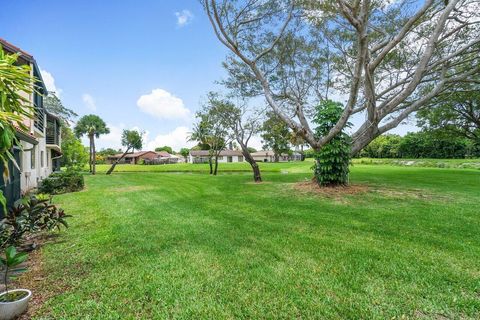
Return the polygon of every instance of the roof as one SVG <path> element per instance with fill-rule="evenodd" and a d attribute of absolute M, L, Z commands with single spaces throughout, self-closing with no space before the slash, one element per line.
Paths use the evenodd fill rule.
<path fill-rule="evenodd" d="M 221 150 L 219 156 L 243 156 L 243 154 L 241 151 L 237 150 Z M 208 150 L 190 150 L 190 155 L 193 156 L 208 156 L 210 151 Z"/>
<path fill-rule="evenodd" d="M 4 49 L 12 53 L 18 53 L 22 56 L 21 57 L 31 62 L 33 62 L 35 61 L 32 55 L 28 53 L 20 48 L 14 45 L 2 38 L 0 38 L 0 43 Z"/>
<path fill-rule="evenodd" d="M 14 45 L 2 38 L 0 38 L 0 44 L 2 48 L 11 53 L 15 54 L 19 53 L 20 57 L 26 60 L 32 64 L 38 79 L 40 81 L 41 87 L 43 90 L 45 95 L 49 93 L 44 82 L 39 68 L 33 56 L 20 48 Z"/>
<path fill-rule="evenodd" d="M 261 157 L 265 156 L 267 157 L 272 156 L 272 158 L 275 154 L 273 150 L 260 150 L 262 151 L 258 151 L 250 154 L 254 157 Z M 292 151 L 292 155 L 300 155 L 298 152 L 294 151 Z M 288 156 L 288 154 L 284 153 L 282 153 L 281 156 Z"/>
<path fill-rule="evenodd" d="M 23 130 L 20 127 L 16 126 L 15 127 L 15 135 L 18 139 L 34 145 L 36 145 L 38 144 L 38 140 L 34 137 L 34 135 Z"/>
<path fill-rule="evenodd" d="M 171 158 L 172 156 L 171 154 L 166 151 L 156 151 L 155 153 L 161 157 Z"/>
<path fill-rule="evenodd" d="M 148 153 L 156 153 L 152 151 L 138 151 L 140 152 L 129 153 L 125 155 L 125 158 L 134 158 L 139 157 Z M 124 153 L 121 153 L 107 157 L 110 158 L 120 158 L 123 154 Z"/>

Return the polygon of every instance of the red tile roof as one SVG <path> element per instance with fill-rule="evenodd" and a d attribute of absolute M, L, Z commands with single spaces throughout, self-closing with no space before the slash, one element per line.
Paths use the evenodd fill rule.
<path fill-rule="evenodd" d="M 13 53 L 20 53 L 22 56 L 23 57 L 29 60 L 34 60 L 33 56 L 25 51 L 14 45 L 2 38 L 0 38 L 0 43 L 4 48 L 5 49 L 12 52 Z"/>

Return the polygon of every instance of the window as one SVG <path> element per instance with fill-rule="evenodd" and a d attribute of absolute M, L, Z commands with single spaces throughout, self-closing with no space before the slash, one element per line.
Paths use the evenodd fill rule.
<path fill-rule="evenodd" d="M 44 151 L 41 151 L 40 158 L 41 163 L 41 167 L 43 168 L 45 164 L 44 161 L 45 163 L 44 158 Z"/>
<path fill-rule="evenodd" d="M 30 152 L 31 154 L 31 169 L 35 169 L 36 152 L 36 147 L 34 146 Z"/>
<path fill-rule="evenodd" d="M 218 160 L 223 160 L 223 156 L 218 156 Z"/>
<path fill-rule="evenodd" d="M 238 156 L 238 162 L 243 162 L 244 161 L 243 156 Z"/>

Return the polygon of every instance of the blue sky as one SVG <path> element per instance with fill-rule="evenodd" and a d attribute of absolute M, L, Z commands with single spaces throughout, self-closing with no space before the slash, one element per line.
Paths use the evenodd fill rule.
<path fill-rule="evenodd" d="M 125 128 L 138 128 L 146 131 L 146 150 L 166 144 L 178 149 L 187 145 L 186 138 L 195 114 L 207 92 L 216 88 L 215 81 L 221 79 L 224 74 L 221 64 L 227 52 L 215 37 L 207 18 L 203 13 L 198 0 L 104 0 L 100 1 L 30 0 L 16 0 L 3 3 L 0 18 L 2 24 L 1 37 L 34 55 L 41 69 L 48 87 L 58 92 L 65 105 L 73 109 L 80 115 L 96 113 L 106 121 L 113 133 L 98 140 L 98 147 L 120 147 L 121 130 Z M 402 133 L 409 127 L 403 127 L 395 131 Z M 256 139 L 254 147 L 260 147 L 260 141 Z"/>

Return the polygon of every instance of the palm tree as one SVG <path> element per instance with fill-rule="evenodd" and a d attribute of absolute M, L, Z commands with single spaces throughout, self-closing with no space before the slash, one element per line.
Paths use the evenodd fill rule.
<path fill-rule="evenodd" d="M 80 138 L 82 136 L 87 135 L 89 139 L 90 145 L 90 172 L 95 175 L 95 159 L 96 155 L 95 148 L 95 137 L 98 138 L 102 134 L 106 134 L 110 133 L 110 131 L 106 124 L 99 116 L 95 115 L 85 115 L 78 121 L 74 129 L 75 135 Z"/>

